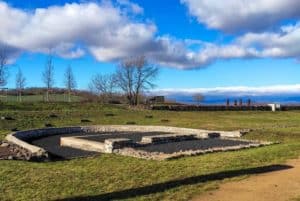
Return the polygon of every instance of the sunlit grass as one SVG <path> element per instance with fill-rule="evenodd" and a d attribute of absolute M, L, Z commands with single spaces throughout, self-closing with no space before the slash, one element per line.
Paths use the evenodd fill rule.
<path fill-rule="evenodd" d="M 0 121 L 0 135 L 2 139 L 12 128 L 27 129 L 44 127 L 44 123 L 50 123 L 56 126 L 104 124 L 125 124 L 129 121 L 133 121 L 140 125 L 163 125 L 220 130 L 229 130 L 249 128 L 254 130 L 244 138 L 278 141 L 282 144 L 272 146 L 232 152 L 217 153 L 166 161 L 148 161 L 134 158 L 103 154 L 97 157 L 78 159 L 67 161 L 43 163 L 34 163 L 18 161 L 0 161 L 0 200 L 52 200 L 76 197 L 94 196 L 94 198 L 104 198 L 107 193 L 116 193 L 131 189 L 131 194 L 122 200 L 189 200 L 194 196 L 205 191 L 218 188 L 221 181 L 196 182 L 188 185 L 179 185 L 163 190 L 157 189 L 152 194 L 139 193 L 141 187 L 150 187 L 156 184 L 163 184 L 170 181 L 187 179 L 209 174 L 233 170 L 241 170 L 249 168 L 281 163 L 287 159 L 297 157 L 300 152 L 300 112 L 295 111 L 274 113 L 270 112 L 179 112 L 136 110 L 130 110 L 123 106 L 100 105 L 95 103 L 71 103 L 48 104 L 42 103 L 19 104 L 1 105 L 0 116 L 12 116 L 16 121 Z M 91 123 L 81 123 L 81 119 L 90 119 Z M 56 114 L 59 118 L 51 118 L 48 114 Z M 152 115 L 154 118 L 145 118 L 146 115 Z M 162 119 L 169 119 L 166 123 L 161 122 Z M 115 116 L 105 116 L 110 112 Z"/>

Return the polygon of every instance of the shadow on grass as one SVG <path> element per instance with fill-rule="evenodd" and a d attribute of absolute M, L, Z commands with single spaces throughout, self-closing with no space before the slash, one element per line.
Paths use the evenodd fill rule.
<path fill-rule="evenodd" d="M 55 201 L 89 201 L 116 200 L 127 199 L 136 197 L 146 195 L 163 192 L 170 189 L 182 186 L 188 185 L 192 185 L 206 182 L 211 181 L 221 180 L 245 175 L 258 174 L 276 171 L 284 170 L 289 169 L 294 167 L 286 165 L 269 165 L 271 166 L 266 166 L 246 169 L 227 171 L 216 173 L 185 178 L 183 179 L 169 181 L 146 186 L 129 189 L 108 193 L 98 195 L 86 196 L 82 196 L 70 198 L 59 199 Z"/>

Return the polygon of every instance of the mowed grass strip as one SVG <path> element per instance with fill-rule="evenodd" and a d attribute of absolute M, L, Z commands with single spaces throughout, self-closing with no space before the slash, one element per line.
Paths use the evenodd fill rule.
<path fill-rule="evenodd" d="M 46 100 L 45 95 L 23 95 L 22 97 L 21 95 L 22 102 L 42 102 Z M 55 102 L 68 102 L 68 94 L 50 94 L 50 98 L 49 96 L 50 101 Z M 10 95 L 4 96 L 6 95 L 0 95 L 0 101 L 5 102 L 19 102 L 19 96 L 15 95 Z M 82 100 L 83 100 L 83 98 L 79 96 L 73 95 L 71 95 L 71 101 L 74 102 L 78 102 Z"/>
<path fill-rule="evenodd" d="M 125 124 L 129 121 L 133 121 L 138 125 L 162 125 L 219 130 L 229 130 L 249 128 L 254 130 L 244 138 L 266 140 L 281 141 L 281 144 L 272 146 L 232 152 L 217 153 L 191 157 L 187 157 L 169 161 L 149 161 L 110 154 L 103 154 L 97 157 L 45 163 L 34 163 L 19 161 L 0 161 L 0 200 L 73 200 L 116 200 L 189 200 L 194 196 L 208 190 L 217 188 L 222 179 L 240 179 L 250 174 L 247 170 L 254 167 L 262 167 L 283 162 L 287 159 L 298 157 L 300 152 L 300 112 L 296 111 L 274 113 L 270 112 L 180 112 L 137 110 L 131 110 L 124 106 L 101 105 L 96 103 L 22 103 L 2 103 L 0 116 L 10 116 L 16 119 L 12 121 L 0 120 L 0 138 L 3 139 L 12 128 L 18 128 L 19 130 L 44 127 L 46 122 L 57 126 L 103 124 Z M 92 122 L 81 122 L 82 119 L 88 119 Z M 50 114 L 56 114 L 56 118 L 49 117 Z M 161 119 L 168 119 L 168 122 L 162 122 Z M 153 118 L 145 118 L 145 116 L 153 116 Z M 108 113 L 115 114 L 107 117 Z M 241 174 L 232 174 L 237 171 Z"/>

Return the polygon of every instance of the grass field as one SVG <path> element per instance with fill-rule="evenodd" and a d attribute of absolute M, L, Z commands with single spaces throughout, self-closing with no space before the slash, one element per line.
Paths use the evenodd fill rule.
<path fill-rule="evenodd" d="M 56 126 L 104 124 L 125 124 L 133 121 L 139 125 L 162 125 L 223 130 L 230 130 L 248 128 L 254 129 L 244 138 L 278 141 L 282 144 L 272 146 L 233 152 L 214 153 L 200 156 L 188 157 L 167 161 L 148 161 L 134 158 L 103 154 L 97 157 L 77 159 L 68 161 L 41 163 L 36 163 L 17 161 L 0 161 L 0 201 L 13 200 L 111 200 L 190 200 L 193 196 L 198 195 L 205 191 L 218 188 L 219 184 L 224 181 L 244 178 L 252 173 L 251 168 L 257 167 L 263 169 L 267 166 L 280 163 L 290 158 L 297 158 L 300 154 L 300 111 L 278 112 L 274 113 L 270 112 L 178 112 L 163 111 L 130 110 L 123 106 L 100 105 L 93 103 L 46 103 L 10 103 L 0 104 L 0 116 L 12 116 L 15 121 L 0 121 L 0 136 L 2 140 L 12 128 L 27 129 L 43 127 L 45 123 L 50 123 Z M 81 123 L 80 119 L 90 119 L 91 123 Z M 50 118 L 48 114 L 56 114 L 59 118 Z M 146 115 L 153 115 L 153 119 L 145 118 Z M 116 116 L 106 116 L 107 113 L 112 113 Z M 170 121 L 162 123 L 162 119 L 167 119 Z"/>
<path fill-rule="evenodd" d="M 45 96 L 43 95 L 25 95 L 20 98 L 22 98 L 22 102 L 41 102 L 45 101 Z M 68 102 L 68 95 L 66 94 L 52 94 L 49 99 L 53 102 Z M 0 97 L 0 101 L 5 102 L 18 102 L 20 97 L 11 95 L 5 96 L 1 95 Z M 80 102 L 78 101 L 82 100 L 82 97 L 73 95 L 71 97 L 71 101 L 76 102 Z"/>

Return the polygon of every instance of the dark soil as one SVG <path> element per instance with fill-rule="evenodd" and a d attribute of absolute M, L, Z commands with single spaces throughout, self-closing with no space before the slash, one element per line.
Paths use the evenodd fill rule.
<path fill-rule="evenodd" d="M 106 140 L 104 139 L 119 138 L 127 138 L 132 140 L 135 142 L 140 142 L 143 136 L 150 136 L 166 134 L 170 134 L 171 133 L 157 132 L 142 132 L 144 133 L 138 132 L 119 132 L 113 133 L 113 132 L 111 133 L 105 133 L 101 134 L 97 133 L 92 134 L 88 134 L 89 136 L 83 138 L 90 140 L 101 142 L 103 142 Z"/>
<path fill-rule="evenodd" d="M 149 152 L 158 152 L 162 153 L 169 154 L 182 151 L 189 151 L 204 150 L 212 148 L 223 147 L 235 146 L 240 145 L 246 145 L 251 143 L 252 142 L 239 141 L 223 139 L 213 138 L 215 139 L 195 140 L 177 142 L 173 142 L 162 144 L 156 144 L 154 145 L 141 147 L 137 148 L 137 149 Z"/>
<path fill-rule="evenodd" d="M 140 142 L 143 136 L 151 136 L 156 135 L 169 134 L 170 133 L 152 132 L 143 133 L 139 132 L 114 132 L 110 133 L 82 133 L 70 134 L 56 135 L 33 140 L 29 143 L 43 148 L 50 153 L 52 159 L 70 159 L 79 157 L 83 157 L 94 156 L 100 153 L 85 151 L 68 147 L 60 147 L 60 138 L 63 137 L 79 136 L 79 138 L 83 138 L 89 140 L 103 142 L 107 139 L 116 138 L 126 138 L 131 139 L 135 142 Z M 161 144 L 156 144 L 148 146 L 143 146 L 135 149 L 151 152 L 158 152 L 168 154 L 175 153 L 173 152 L 187 151 L 204 150 L 212 148 L 233 146 L 250 144 L 251 142 L 240 141 L 215 138 L 210 139 L 200 140 L 193 140 L 177 142 L 173 142 Z"/>
<path fill-rule="evenodd" d="M 60 146 L 60 137 L 74 136 L 85 135 L 87 134 L 64 134 L 62 135 L 57 135 L 36 139 L 32 140 L 30 143 L 34 145 L 38 146 L 44 149 L 49 153 L 52 160 L 67 159 L 71 159 L 81 157 L 85 157 L 98 155 L 100 153 L 86 151 L 78 149 L 76 149 L 68 147 L 64 147 Z"/>
<path fill-rule="evenodd" d="M 86 151 L 78 149 L 71 148 L 69 147 L 61 147 L 60 144 L 60 138 L 63 137 L 79 136 L 85 139 L 90 140 L 101 142 L 104 142 L 105 139 L 116 138 L 127 138 L 131 139 L 135 142 L 137 142 L 141 141 L 142 137 L 145 136 L 159 135 L 163 134 L 167 134 L 168 133 L 154 132 L 143 133 L 133 132 L 135 133 L 129 132 L 122 132 L 114 133 L 116 132 L 113 132 L 109 133 L 85 133 L 67 134 L 57 135 L 36 139 L 34 139 L 28 143 L 38 146 L 44 149 L 51 155 L 51 159 L 53 160 L 66 159 L 71 159 L 79 157 L 85 157 L 97 155 L 100 153 Z"/>

